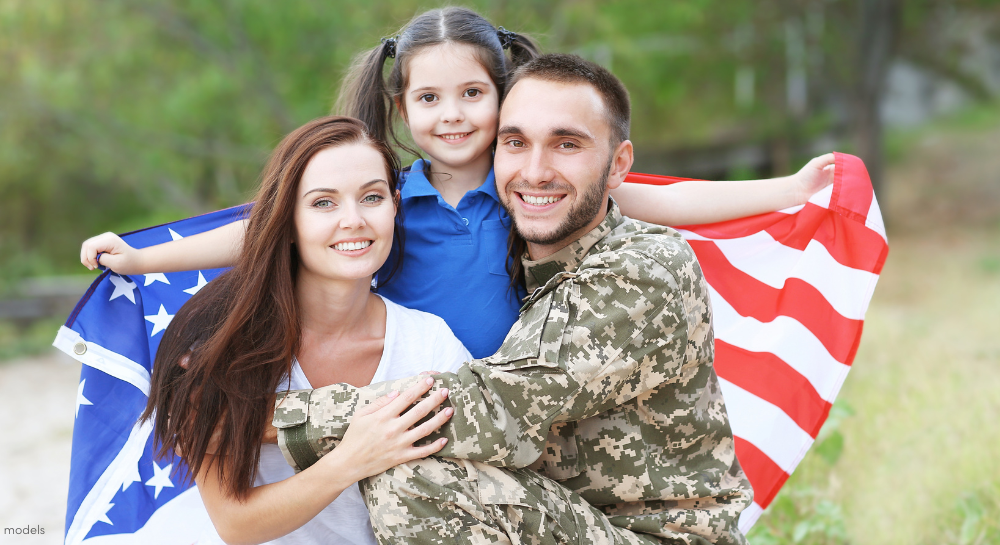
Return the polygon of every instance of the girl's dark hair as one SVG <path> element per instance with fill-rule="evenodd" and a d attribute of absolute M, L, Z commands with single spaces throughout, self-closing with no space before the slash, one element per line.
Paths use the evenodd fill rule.
<path fill-rule="evenodd" d="M 474 47 L 476 58 L 489 74 L 499 93 L 503 93 L 508 78 L 514 69 L 538 56 L 538 48 L 529 37 L 499 30 L 476 12 L 463 7 L 446 7 L 428 11 L 415 17 L 400 30 L 396 38 L 384 40 L 381 44 L 357 57 L 344 82 L 336 107 L 337 112 L 359 118 L 366 123 L 373 137 L 394 143 L 402 149 L 419 156 L 418 152 L 397 137 L 393 125 L 395 110 L 403 104 L 402 97 L 408 82 L 407 61 L 425 47 L 446 43 L 468 44 Z M 383 75 L 384 62 L 393 55 L 395 60 L 387 79 Z M 504 41 L 509 43 L 509 58 L 504 51 Z"/>
<path fill-rule="evenodd" d="M 371 146 L 381 154 L 390 188 L 396 204 L 397 216 L 394 245 L 401 241 L 397 192 L 399 161 L 385 141 L 371 137 L 360 120 L 332 115 L 309 122 L 285 137 L 271 156 L 261 176 L 261 184 L 250 214 L 242 250 L 234 267 L 208 284 L 180 309 L 165 332 L 154 361 L 150 396 L 141 420 L 154 420 L 154 435 L 160 457 L 179 450 L 194 476 L 204 468 L 217 470 L 224 491 L 243 500 L 254 484 L 264 430 L 271 414 L 277 388 L 289 375 L 293 358 L 300 345 L 301 327 L 295 294 L 298 259 L 294 244 L 294 212 L 300 178 L 312 157 L 322 149 L 359 143 Z M 217 429 L 216 468 L 206 466 L 207 450 Z M 186 370 L 179 363 L 186 354 L 189 358 Z"/>

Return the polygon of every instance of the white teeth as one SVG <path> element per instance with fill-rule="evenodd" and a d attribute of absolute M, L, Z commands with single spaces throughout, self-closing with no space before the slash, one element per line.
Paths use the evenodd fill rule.
<path fill-rule="evenodd" d="M 544 205 L 556 202 L 562 199 L 562 196 L 556 196 L 536 197 L 524 194 L 520 194 L 523 201 L 529 204 L 536 205 Z"/>
<path fill-rule="evenodd" d="M 439 135 L 443 138 L 447 140 L 455 140 L 463 138 L 469 134 L 471 133 L 463 133 L 461 134 L 449 134 Z"/>
<path fill-rule="evenodd" d="M 335 244 L 333 248 L 339 251 L 347 251 L 358 250 L 366 248 L 372 244 L 371 239 L 366 241 L 356 242 L 347 242 Z"/>

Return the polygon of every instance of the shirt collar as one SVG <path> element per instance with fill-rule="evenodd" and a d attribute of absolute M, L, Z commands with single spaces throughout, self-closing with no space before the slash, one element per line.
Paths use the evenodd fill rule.
<path fill-rule="evenodd" d="M 439 196 L 440 194 L 431 184 L 424 171 L 430 168 L 430 162 L 418 158 L 412 165 L 408 171 L 404 171 L 403 176 L 404 182 L 400 191 L 401 199 L 406 199 L 427 196 Z M 499 200 L 495 184 L 495 175 L 492 167 L 485 180 L 475 191 L 486 194 L 499 203 Z"/>
<path fill-rule="evenodd" d="M 531 261 L 526 254 L 521 258 L 525 273 L 526 288 L 529 293 L 546 284 L 552 277 L 561 272 L 572 272 L 577 270 L 584 259 L 588 255 L 595 244 L 603 238 L 623 221 L 619 207 L 612 197 L 607 214 L 603 221 L 595 228 L 570 244 L 551 255 L 538 261 Z"/>

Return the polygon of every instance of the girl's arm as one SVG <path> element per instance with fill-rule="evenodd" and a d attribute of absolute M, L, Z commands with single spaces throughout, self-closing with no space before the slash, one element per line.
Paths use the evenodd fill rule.
<path fill-rule="evenodd" d="M 169 242 L 141 249 L 132 248 L 114 233 L 105 233 L 86 240 L 81 247 L 81 263 L 91 271 L 101 264 L 117 273 L 127 275 L 218 268 L 232 266 L 240 253 L 245 233 L 247 220 L 239 220 L 212 230 Z M 100 252 L 100 264 L 97 258 Z"/>
<path fill-rule="evenodd" d="M 625 183 L 612 190 L 611 194 L 619 204 L 624 215 L 647 222 L 662 225 L 693 225 L 718 222 L 775 211 L 805 203 L 815 193 L 833 182 L 835 158 L 833 153 L 814 158 L 795 174 L 780 178 L 746 181 L 691 181 L 662 186 L 633 183 Z"/>
<path fill-rule="evenodd" d="M 207 510 L 220 536 L 228 544 L 253 544 L 265 542 L 287 534 L 302 526 L 338 497 L 345 489 L 359 480 L 382 472 L 402 463 L 434 454 L 444 446 L 447 440 L 441 439 L 425 446 L 414 446 L 414 442 L 423 438 L 446 422 L 454 411 L 451 407 L 441 411 L 426 422 L 414 427 L 416 423 L 447 399 L 447 390 L 441 390 L 430 395 L 408 411 L 402 412 L 433 386 L 434 379 L 426 379 L 401 394 L 391 394 L 358 411 L 335 452 L 321 459 L 311 467 L 283 481 L 253 488 L 245 502 L 227 495 L 220 481 L 217 469 L 209 462 L 195 479 Z"/>

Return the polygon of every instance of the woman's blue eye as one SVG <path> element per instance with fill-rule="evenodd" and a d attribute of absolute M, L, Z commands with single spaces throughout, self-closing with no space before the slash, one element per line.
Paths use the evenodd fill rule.
<path fill-rule="evenodd" d="M 319 208 L 328 208 L 333 206 L 332 200 L 328 199 L 321 199 L 314 202 L 312 206 Z"/>
<path fill-rule="evenodd" d="M 386 198 L 378 194 L 373 194 L 365 197 L 362 201 L 363 202 L 372 204 L 380 202 Z"/>

